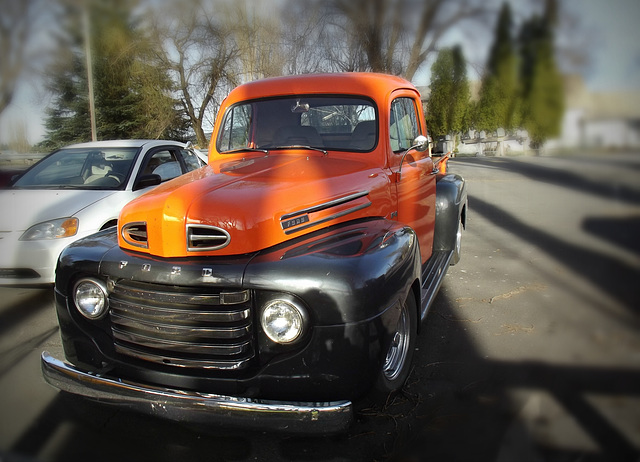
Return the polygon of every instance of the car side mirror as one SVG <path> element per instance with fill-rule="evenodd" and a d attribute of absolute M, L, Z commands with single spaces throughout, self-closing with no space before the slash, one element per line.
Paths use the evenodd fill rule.
<path fill-rule="evenodd" d="M 145 175 L 140 177 L 136 182 L 133 187 L 133 191 L 135 191 L 152 186 L 159 185 L 162 181 L 161 176 L 156 174 Z"/>
<path fill-rule="evenodd" d="M 8 186 L 12 186 L 16 181 L 17 180 L 19 179 L 22 174 L 23 173 L 17 173 L 19 174 L 12 175 L 8 183 Z"/>
<path fill-rule="evenodd" d="M 406 157 L 408 153 L 412 151 L 416 151 L 423 152 L 427 150 L 429 146 L 429 140 L 426 136 L 422 135 L 418 135 L 414 140 L 412 146 L 407 149 L 404 154 L 401 160 L 398 172 L 396 177 L 399 182 L 402 176 L 402 166 Z"/>
<path fill-rule="evenodd" d="M 423 152 L 427 150 L 429 146 L 429 140 L 426 136 L 422 135 L 419 135 L 414 139 L 412 147 L 410 147 L 408 151 L 413 150 L 415 150 L 414 149 L 418 151 Z"/>

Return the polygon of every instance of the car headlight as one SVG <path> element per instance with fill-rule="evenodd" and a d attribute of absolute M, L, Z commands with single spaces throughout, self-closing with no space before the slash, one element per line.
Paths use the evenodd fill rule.
<path fill-rule="evenodd" d="M 108 306 L 108 298 L 106 286 L 98 280 L 88 278 L 79 280 L 75 285 L 72 296 L 74 304 L 82 315 L 89 319 L 97 319 L 106 313 Z"/>
<path fill-rule="evenodd" d="M 304 327 L 305 313 L 303 309 L 292 302 L 287 300 L 273 300 L 264 309 L 261 316 L 261 321 L 262 327 L 266 335 L 273 341 L 277 343 L 284 344 L 293 342 L 301 337 Z"/>
<path fill-rule="evenodd" d="M 21 241 L 44 240 L 49 240 L 63 238 L 72 236 L 77 233 L 79 224 L 79 219 L 71 217 L 73 218 L 61 218 L 40 223 L 33 226 L 26 230 L 20 238 Z"/>

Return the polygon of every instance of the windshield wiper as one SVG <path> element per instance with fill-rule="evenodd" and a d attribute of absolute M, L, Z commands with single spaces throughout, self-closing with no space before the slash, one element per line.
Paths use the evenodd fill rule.
<path fill-rule="evenodd" d="M 222 152 L 225 154 L 228 154 L 242 152 L 261 152 L 267 154 L 270 152 L 266 149 L 265 149 L 245 147 L 243 148 L 238 148 L 231 150 Z"/>
<path fill-rule="evenodd" d="M 288 145 L 284 146 L 273 146 L 269 148 L 274 149 L 303 149 L 321 152 L 326 156 L 329 155 L 327 151 L 321 148 L 311 146 L 307 145 Z"/>
<path fill-rule="evenodd" d="M 11 187 L 12 189 L 29 190 L 46 190 L 67 189 L 78 189 L 83 186 L 82 184 L 78 185 L 62 184 L 38 184 L 34 185 L 33 184 L 29 185 L 12 185 Z"/>

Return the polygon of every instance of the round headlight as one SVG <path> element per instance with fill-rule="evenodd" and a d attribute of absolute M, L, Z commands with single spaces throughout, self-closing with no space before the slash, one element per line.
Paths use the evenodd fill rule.
<path fill-rule="evenodd" d="M 262 327 L 267 336 L 274 342 L 284 344 L 292 342 L 299 338 L 302 333 L 304 317 L 301 309 L 291 302 L 284 300 L 276 300 L 268 304 L 262 313 L 261 319 Z"/>
<path fill-rule="evenodd" d="M 108 310 L 108 301 L 107 290 L 104 284 L 93 279 L 81 279 L 75 284 L 73 295 L 73 301 L 79 312 L 88 319 L 98 319 Z"/>

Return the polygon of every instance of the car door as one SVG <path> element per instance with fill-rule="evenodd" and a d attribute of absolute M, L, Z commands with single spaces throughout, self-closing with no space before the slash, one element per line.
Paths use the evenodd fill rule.
<path fill-rule="evenodd" d="M 183 174 L 194 170 L 203 166 L 203 164 L 195 153 L 187 149 L 182 149 L 178 147 L 162 147 L 149 152 L 146 157 L 142 165 L 139 175 L 141 177 L 152 175 L 156 175 L 160 176 L 162 182 L 170 180 Z"/>
<path fill-rule="evenodd" d="M 185 169 L 185 173 L 198 169 L 205 165 L 205 164 L 197 154 L 191 149 L 177 149 L 178 158 L 182 161 L 182 163 Z"/>
<path fill-rule="evenodd" d="M 426 135 L 426 127 L 422 126 L 422 113 L 417 104 L 417 100 L 413 94 L 398 92 L 392 99 L 390 110 L 389 128 L 390 166 L 395 173 L 398 205 L 398 221 L 406 224 L 416 231 L 419 241 L 423 265 L 431 255 L 435 222 L 435 197 L 436 177 L 433 173 L 433 163 L 428 150 L 422 152 L 415 149 L 409 150 L 418 135 Z"/>

